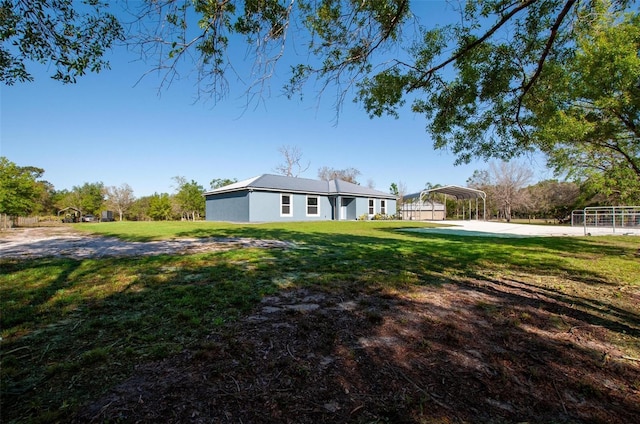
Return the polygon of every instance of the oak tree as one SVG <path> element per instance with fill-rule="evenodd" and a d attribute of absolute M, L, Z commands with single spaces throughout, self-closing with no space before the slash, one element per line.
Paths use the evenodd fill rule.
<path fill-rule="evenodd" d="M 297 177 L 308 169 L 310 165 L 310 161 L 305 164 L 302 161 L 303 152 L 298 146 L 284 145 L 278 148 L 278 152 L 282 155 L 283 161 L 281 164 L 277 165 L 275 169 L 278 174 L 290 177 Z"/>
<path fill-rule="evenodd" d="M 355 184 L 359 184 L 357 181 L 357 177 L 362 173 L 355 168 L 352 167 L 343 169 L 336 169 L 329 167 L 325 166 L 318 169 L 318 179 L 325 181 L 329 181 L 334 179 L 338 179 L 349 182 Z"/>
<path fill-rule="evenodd" d="M 623 200 L 630 188 L 613 187 L 622 179 L 634 183 L 638 170 L 638 88 L 637 84 L 638 18 L 637 3 L 631 0 L 482 0 L 448 3 L 450 20 L 428 25 L 423 2 L 404 0 L 355 1 L 351 0 L 150 0 L 129 3 L 129 11 L 134 17 L 126 35 L 126 42 L 163 75 L 161 87 L 191 71 L 197 77 L 199 94 L 220 98 L 228 92 L 230 75 L 246 82 L 250 93 L 262 95 L 270 91 L 266 88 L 280 61 L 292 71 L 284 90 L 291 96 L 301 93 L 314 82 L 320 92 L 336 87 L 338 108 L 353 91 L 370 116 L 399 115 L 408 102 L 413 112 L 424 115 L 435 148 L 451 150 L 459 164 L 477 158 L 505 160 L 536 149 L 550 154 L 551 163 L 561 171 L 575 171 L 573 164 L 591 160 L 589 179 Z M 29 79 L 24 60 L 54 61 L 57 79 L 72 81 L 87 70 L 98 71 L 106 66 L 105 53 L 124 33 L 110 9 L 100 0 L 88 0 L 85 7 L 75 9 L 71 0 L 33 2 L 2 0 L 0 11 L 1 23 L 0 73 L 6 84 Z M 237 64 L 248 59 L 254 64 L 241 76 Z M 295 58 L 295 51 L 309 52 L 301 59 Z M 245 46 L 245 57 L 233 53 Z"/>
<path fill-rule="evenodd" d="M 124 33 L 122 25 L 114 14 L 110 12 L 108 3 L 100 0 L 39 0 L 35 1 L 17 0 L 0 0 L 0 80 L 8 85 L 33 80 L 32 72 L 28 69 L 35 63 L 45 64 L 53 70 L 52 78 L 68 83 L 76 82 L 76 78 L 88 72 L 98 72 L 110 66 L 105 56 L 117 41 L 123 39 Z"/>
<path fill-rule="evenodd" d="M 133 189 L 127 184 L 125 183 L 118 187 L 116 186 L 106 187 L 106 195 L 108 204 L 118 212 L 120 221 L 122 221 L 124 215 L 131 207 L 135 201 L 135 197 L 133 194 Z"/>
<path fill-rule="evenodd" d="M 40 179 L 44 173 L 43 169 L 31 166 L 20 166 L 10 161 L 5 157 L 0 157 L 0 213 L 17 216 L 31 214 L 38 206 L 38 202 L 46 188 L 44 184 Z"/>

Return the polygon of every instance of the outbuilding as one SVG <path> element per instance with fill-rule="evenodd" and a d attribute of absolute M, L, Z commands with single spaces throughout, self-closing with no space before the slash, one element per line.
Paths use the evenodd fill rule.
<path fill-rule="evenodd" d="M 405 195 L 403 198 L 402 204 L 400 208 L 400 214 L 403 220 L 443 220 L 446 218 L 445 209 L 445 205 L 430 198 L 426 198 L 422 192 Z"/>
<path fill-rule="evenodd" d="M 405 195 L 401 209 L 403 219 L 430 220 L 440 220 L 444 219 L 448 216 L 446 208 L 447 200 L 447 196 L 453 197 L 456 201 L 460 201 L 462 206 L 462 219 L 480 219 L 479 202 L 482 199 L 482 219 L 486 220 L 486 192 L 468 187 L 463 187 L 452 185 L 426 189 L 421 192 Z M 436 202 L 433 197 L 434 194 L 439 194 L 444 196 L 444 203 Z M 473 202 L 475 200 L 475 212 Z M 468 201 L 468 207 L 464 204 Z"/>
<path fill-rule="evenodd" d="M 365 187 L 338 179 L 327 181 L 290 177 L 278 175 L 265 174 L 235 183 L 204 193 L 206 204 L 206 221 L 256 222 L 336 220 L 356 220 L 364 217 L 368 219 L 378 215 L 394 215 L 396 210 L 396 199 L 394 195 Z"/>

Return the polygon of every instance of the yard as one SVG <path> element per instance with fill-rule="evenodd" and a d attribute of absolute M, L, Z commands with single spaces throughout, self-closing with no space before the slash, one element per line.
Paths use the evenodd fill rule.
<path fill-rule="evenodd" d="M 207 240 L 202 248 L 129 255 L 21 257 L 0 259 L 2 422 L 92 422 L 347 423 L 554 422 L 625 423 L 640 422 L 640 236 L 496 238 L 396 231 L 426 224 L 383 221 L 232 225 L 203 222 L 73 224 L 73 232 L 90 232 L 132 243 L 178 242 L 183 239 Z"/>

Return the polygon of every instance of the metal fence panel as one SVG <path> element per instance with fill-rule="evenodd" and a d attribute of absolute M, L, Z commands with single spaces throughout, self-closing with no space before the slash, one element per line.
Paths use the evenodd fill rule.
<path fill-rule="evenodd" d="M 573 210 L 571 216 L 571 226 L 583 226 L 585 229 L 585 236 L 588 232 L 588 229 L 597 229 L 610 230 L 615 233 L 616 229 L 633 228 L 640 228 L 640 206 L 610 206 L 606 207 L 587 207 L 581 210 Z"/>

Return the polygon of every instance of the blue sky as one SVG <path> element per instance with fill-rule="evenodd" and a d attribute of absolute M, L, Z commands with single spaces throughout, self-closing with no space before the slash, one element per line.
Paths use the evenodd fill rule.
<path fill-rule="evenodd" d="M 426 183 L 464 185 L 475 169 L 489 168 L 483 161 L 454 167 L 454 156 L 433 149 L 424 118 L 407 111 L 397 119 L 387 117 L 370 120 L 362 107 L 347 97 L 337 125 L 335 121 L 334 99 L 328 91 L 320 101 L 311 93 L 306 93 L 304 101 L 286 99 L 277 95 L 287 72 L 285 65 L 271 84 L 271 96 L 262 103 L 247 108 L 243 90 L 230 77 L 231 91 L 225 100 L 217 102 L 194 102 L 195 80 L 186 79 L 175 83 L 167 90 L 158 91 L 160 80 L 153 74 L 136 83 L 150 66 L 135 60 L 138 56 L 119 47 L 109 56 L 112 69 L 80 78 L 76 84 L 64 85 L 49 78 L 47 66 L 32 67 L 34 82 L 1 87 L 0 124 L 0 154 L 21 166 L 36 166 L 45 169 L 44 178 L 58 189 L 68 189 L 86 182 L 101 182 L 108 186 L 130 185 L 137 197 L 174 190 L 173 176 L 183 176 L 207 188 L 213 178 L 236 178 L 240 180 L 265 173 L 273 173 L 283 159 L 278 150 L 283 145 L 298 146 L 310 168 L 300 177 L 316 178 L 318 169 L 325 166 L 341 169 L 351 167 L 360 170 L 359 183 L 366 184 L 370 179 L 378 190 L 387 191 L 392 182 L 403 182 L 410 193 L 421 190 Z M 430 12 L 445 10 L 445 2 L 428 2 Z M 551 177 L 540 170 L 537 178 Z"/>

